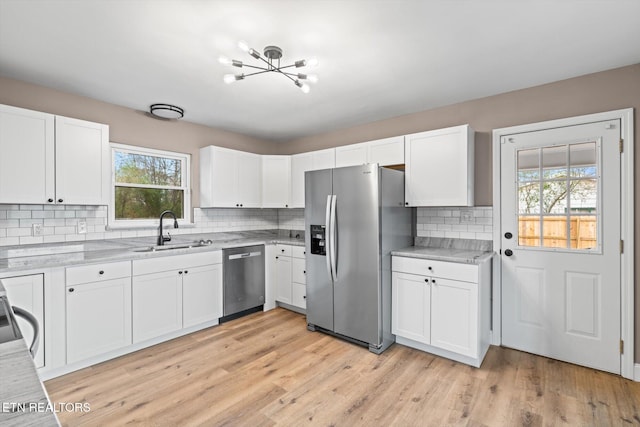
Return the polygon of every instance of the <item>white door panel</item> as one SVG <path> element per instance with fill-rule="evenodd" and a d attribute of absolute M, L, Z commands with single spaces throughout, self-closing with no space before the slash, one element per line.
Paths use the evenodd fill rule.
<path fill-rule="evenodd" d="M 620 373 L 620 291 L 620 155 L 618 147 L 620 136 L 620 121 L 614 120 L 506 136 L 502 138 L 501 162 L 502 308 L 502 341 L 505 346 L 615 373 Z"/>

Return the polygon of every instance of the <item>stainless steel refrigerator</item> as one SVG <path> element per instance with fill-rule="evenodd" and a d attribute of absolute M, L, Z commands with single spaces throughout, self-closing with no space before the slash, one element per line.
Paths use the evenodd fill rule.
<path fill-rule="evenodd" d="M 404 208 L 404 172 L 379 167 L 375 164 L 305 172 L 305 232 L 307 284 L 306 308 L 308 329 L 327 332 L 367 346 L 370 351 L 379 354 L 396 340 L 391 333 L 391 251 L 412 245 L 412 208 Z"/>

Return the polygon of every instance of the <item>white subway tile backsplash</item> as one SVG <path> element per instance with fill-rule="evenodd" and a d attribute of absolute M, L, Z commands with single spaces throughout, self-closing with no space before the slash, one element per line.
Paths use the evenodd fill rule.
<path fill-rule="evenodd" d="M 457 208 L 453 207 L 444 209 L 435 207 L 433 208 L 417 208 L 417 216 L 416 231 L 418 237 L 435 237 L 458 238 L 484 240 L 492 240 L 493 224 L 492 212 L 492 207 L 471 207 Z M 461 222 L 461 210 L 468 211 L 472 211 L 472 221 Z"/>
<path fill-rule="evenodd" d="M 0 246 L 23 244 L 122 238 L 120 237 L 144 237 L 155 236 L 156 229 L 126 230 L 106 230 L 108 210 L 106 206 L 54 205 L 46 205 L 0 205 Z M 272 229 L 304 230 L 304 209 L 255 209 L 195 208 L 193 214 L 194 226 L 177 229 L 170 232 L 175 235 L 193 233 L 225 232 L 249 230 Z M 453 207 L 435 208 L 416 208 L 416 227 L 417 237 L 450 237 L 472 239 L 491 240 L 493 229 L 492 207 L 458 208 Z M 33 223 L 43 224 L 42 236 L 31 236 L 31 227 Z M 77 234 L 78 220 L 87 220 L 87 234 Z M 472 211 L 473 222 L 461 222 L 461 210 Z"/>

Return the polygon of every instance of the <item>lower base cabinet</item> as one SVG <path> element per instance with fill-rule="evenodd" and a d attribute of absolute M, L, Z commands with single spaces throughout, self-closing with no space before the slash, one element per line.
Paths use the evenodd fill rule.
<path fill-rule="evenodd" d="M 394 256 L 392 260 L 392 331 L 398 343 L 479 367 L 489 346 L 490 332 L 490 302 L 491 258 L 487 258 L 477 264 L 456 263 Z"/>
<path fill-rule="evenodd" d="M 66 291 L 67 317 L 67 363 L 72 363 L 120 348 L 131 344 L 131 277 L 98 282 L 67 286 Z"/>
<path fill-rule="evenodd" d="M 305 258 L 305 247 L 289 245 L 277 244 L 272 252 L 272 258 L 266 261 L 273 264 L 270 269 L 273 273 L 273 285 L 275 301 L 285 304 L 289 308 L 293 307 L 301 309 L 306 309 L 306 281 Z"/>
<path fill-rule="evenodd" d="M 133 281 L 133 342 L 136 343 L 181 329 L 182 325 L 182 273 L 177 270 L 139 276 L 134 276 Z"/>
<path fill-rule="evenodd" d="M 221 252 L 217 251 L 146 259 L 133 262 L 132 300 L 133 312 L 133 342 L 138 343 L 189 327 L 209 322 L 215 322 L 223 315 L 222 258 Z"/>

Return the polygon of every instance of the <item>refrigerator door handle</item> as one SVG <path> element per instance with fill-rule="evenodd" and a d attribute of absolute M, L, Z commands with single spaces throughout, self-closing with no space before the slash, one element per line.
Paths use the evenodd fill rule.
<path fill-rule="evenodd" d="M 330 226 L 331 222 L 331 210 L 333 199 L 333 195 L 328 195 L 326 204 L 325 225 L 325 252 L 327 272 L 329 277 L 332 282 L 333 280 L 331 261 L 331 251 L 332 253 L 331 244 L 331 230 Z"/>
<path fill-rule="evenodd" d="M 337 238 L 336 215 L 337 195 L 332 195 L 331 214 L 330 222 L 331 224 L 330 228 L 331 246 L 330 261 L 331 259 L 331 276 L 335 282 L 337 279 L 337 266 L 336 262 L 337 256 Z"/>

